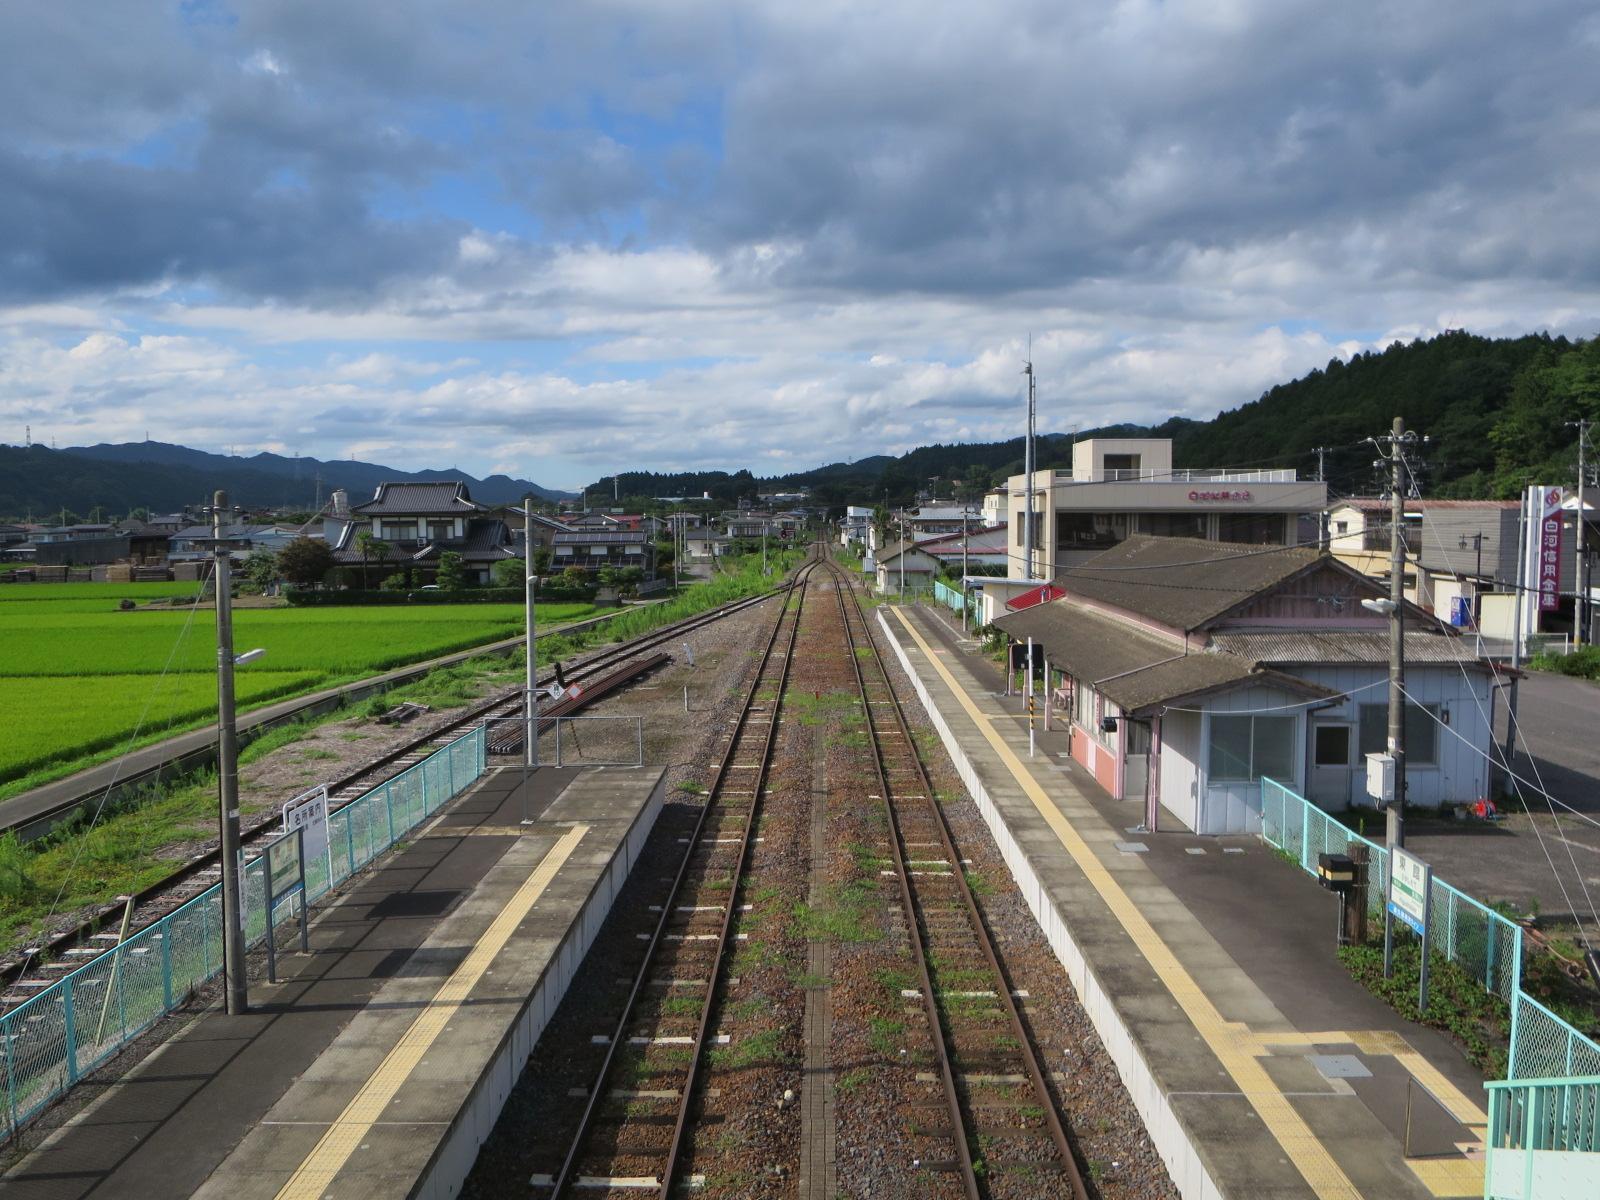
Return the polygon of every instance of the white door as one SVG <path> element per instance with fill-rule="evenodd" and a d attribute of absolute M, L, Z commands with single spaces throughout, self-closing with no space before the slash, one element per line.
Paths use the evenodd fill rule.
<path fill-rule="evenodd" d="M 1355 726 L 1349 722 L 1314 720 L 1311 727 L 1310 765 L 1308 772 L 1308 798 L 1325 810 L 1342 811 L 1350 806 L 1356 773 L 1355 757 L 1357 742 Z"/>

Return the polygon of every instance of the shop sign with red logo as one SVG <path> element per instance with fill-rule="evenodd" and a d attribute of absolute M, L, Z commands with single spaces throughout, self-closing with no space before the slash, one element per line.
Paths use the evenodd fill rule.
<path fill-rule="evenodd" d="M 1561 560 L 1562 506 L 1565 490 L 1558 487 L 1545 489 L 1539 526 L 1539 550 L 1538 607 L 1541 612 L 1555 611 L 1559 606 L 1559 591 Z"/>

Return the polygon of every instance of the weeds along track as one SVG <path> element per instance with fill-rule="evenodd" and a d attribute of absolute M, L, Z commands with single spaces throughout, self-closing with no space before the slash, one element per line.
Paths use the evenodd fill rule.
<path fill-rule="evenodd" d="M 462 1192 L 474 1200 L 518 1192 L 536 1197 L 674 1195 L 896 1200 L 1171 1199 L 1176 1196 L 1110 1061 L 964 795 L 935 789 L 951 772 L 931 745 L 933 778 L 918 749 L 928 734 L 903 709 L 847 572 L 815 560 L 804 569 L 780 616 L 754 634 L 742 681 L 731 686 L 717 724 L 684 733 L 683 778 L 572 986 L 526 1065 Z M 1068 1113 L 1088 1129 L 1087 1142 L 1068 1132 Z M 1093 1191 L 1086 1187 L 1074 1151 L 1089 1164 Z"/>
<path fill-rule="evenodd" d="M 410 768 L 479 722 L 509 722 L 523 713 L 521 688 L 478 702 L 347 775 L 328 783 L 330 811 L 336 811 Z M 612 677 L 626 676 L 630 664 L 663 653 L 662 648 L 689 632 L 760 603 L 786 591 L 786 587 L 719 606 L 672 623 L 628 641 L 595 650 L 540 678 L 541 687 L 560 681 L 581 684 L 601 695 Z M 35 950 L 0 965 L 0 1012 L 9 1010 L 55 978 L 41 964 L 61 961 L 70 954 L 74 968 L 94 960 L 86 951 L 105 952 L 113 943 L 98 935 L 121 919 L 121 901 L 77 925 L 44 938 Z M 220 879 L 220 856 L 215 848 L 173 863 L 172 873 L 134 895 L 134 917 L 129 933 L 137 932 L 208 889 Z M 245 848 L 264 841 L 278 828 L 277 821 L 269 816 L 241 831 Z M 518 735 L 492 752 L 520 752 L 521 739 Z"/>
<path fill-rule="evenodd" d="M 783 856 L 759 854 L 767 796 L 779 782 L 773 769 L 780 719 L 815 564 L 807 565 L 773 625 L 694 822 L 677 840 L 683 849 L 675 873 L 634 938 L 637 948 L 631 973 L 617 978 L 620 1003 L 604 1027 L 600 1013 L 590 1013 L 595 1029 L 586 1040 L 600 1051 L 592 1076 L 568 1089 L 577 1118 L 548 1149 L 565 1144 L 564 1153 L 530 1176 L 536 1193 L 544 1196 L 631 1194 L 650 1189 L 665 1198 L 681 1183 L 699 1183 L 729 1167 L 713 1164 L 724 1148 L 689 1137 L 711 1124 L 704 1109 L 727 1098 L 730 1086 L 778 1097 L 800 1084 L 781 1043 L 795 1036 L 786 981 L 752 1013 L 765 1028 L 728 1032 L 720 1023 L 754 982 L 748 976 L 772 964 L 766 947 L 740 918 L 758 899 L 783 895 Z M 792 1134 L 779 1122 L 753 1137 L 742 1137 L 732 1157 L 741 1173 L 754 1164 L 780 1178 L 792 1172 Z"/>
<path fill-rule="evenodd" d="M 1009 976 L 999 958 L 905 714 L 871 636 L 860 600 L 839 575 L 835 595 L 849 650 L 877 792 L 887 814 L 887 862 L 878 872 L 898 890 L 915 980 L 900 995 L 916 1004 L 933 1050 L 931 1068 L 917 1076 L 940 1096 L 913 1108 L 912 1135 L 919 1140 L 945 1141 L 951 1157 L 919 1160 L 924 1167 L 956 1174 L 969 1198 L 1058 1196 L 1087 1200 L 1088 1195 Z"/>

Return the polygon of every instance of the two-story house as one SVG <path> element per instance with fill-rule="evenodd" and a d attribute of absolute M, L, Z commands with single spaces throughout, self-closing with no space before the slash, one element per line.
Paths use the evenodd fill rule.
<path fill-rule="evenodd" d="M 373 500 L 350 506 L 346 517 L 327 520 L 323 526 L 337 564 L 349 567 L 363 564 L 360 534 L 366 532 L 389 548 L 377 569 L 390 573 L 406 565 L 415 568 L 424 579 L 435 576 L 444 553 L 459 554 L 467 581 L 484 586 L 491 582 L 494 563 L 520 556 L 509 525 L 472 500 L 467 486 L 460 481 L 379 483 Z M 370 552 L 364 557 L 369 567 L 375 562 Z"/>

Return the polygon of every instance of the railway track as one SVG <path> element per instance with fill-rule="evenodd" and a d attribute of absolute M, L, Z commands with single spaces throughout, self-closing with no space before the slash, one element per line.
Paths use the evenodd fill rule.
<path fill-rule="evenodd" d="M 687 840 L 687 846 L 651 929 L 625 1003 L 611 1031 L 594 1037 L 607 1046 L 595 1078 L 581 1091 L 585 1105 L 558 1170 L 532 1177 L 535 1194 L 555 1198 L 582 1189 L 586 1196 L 654 1190 L 663 1200 L 683 1181 L 679 1177 L 711 1021 L 726 968 L 738 902 L 773 757 L 774 743 L 810 578 L 818 563 L 803 568 L 763 647 L 759 663 Z"/>
<path fill-rule="evenodd" d="M 947 1145 L 949 1158 L 922 1162 L 924 1169 L 947 1169 L 959 1174 L 966 1196 L 978 1200 L 1008 1186 L 1007 1174 L 1023 1176 L 1026 1195 L 1062 1195 L 1087 1200 L 1088 1194 L 1029 1031 L 1018 1008 L 1016 994 L 970 886 L 962 860 L 902 706 L 869 629 L 858 594 L 829 563 L 863 712 L 878 790 L 888 814 L 892 868 L 884 869 L 898 888 L 918 974 L 918 987 L 904 994 L 921 1005 L 934 1048 L 933 1072 L 945 1100 L 939 1110 L 919 1115 L 916 1127 Z"/>
<path fill-rule="evenodd" d="M 535 1153 L 534 1161 L 550 1164 L 531 1177 L 535 1197 L 622 1196 L 653 1192 L 663 1200 L 684 1188 L 748 1186 L 752 1153 L 769 1162 L 790 1157 L 773 1146 L 740 1148 L 721 1174 L 728 1135 L 708 1138 L 700 1123 L 725 1120 L 709 1100 L 729 1078 L 717 1062 L 742 1061 L 724 1009 L 741 992 L 735 938 L 749 903 L 777 880 L 749 872 L 765 807 L 795 792 L 775 779 L 779 727 L 789 689 L 794 661 L 837 651 L 817 638 L 842 640 L 849 680 L 842 687 L 865 715 L 859 751 L 886 819 L 882 880 L 895 897 L 917 984 L 898 994 L 922 1012 L 923 1029 L 908 1031 L 907 1045 L 929 1046 L 891 1156 L 935 1181 L 929 1195 L 962 1194 L 973 1200 L 1020 1196 L 1088 1198 L 1069 1139 L 1009 977 L 972 891 L 909 723 L 870 633 L 863 608 L 845 573 L 823 559 L 804 569 L 790 602 L 773 624 L 700 808 L 667 889 L 651 894 L 653 918 L 629 921 L 642 948 L 635 970 L 615 982 L 629 990 L 612 1023 L 586 1039 L 605 1050 L 597 1068 L 564 1094 L 583 1108 L 574 1128 L 559 1120 L 566 1138 Z M 826 1139 L 830 1132 L 813 1121 L 799 1123 L 800 1139 Z M 787 1179 L 767 1177 L 774 1194 L 792 1194 Z M 808 635 L 801 644 L 801 620 L 818 605 Z M 817 595 L 821 579 L 833 582 L 833 598 Z M 808 1065 L 805 1087 L 822 1086 Z M 611 957 L 603 969 L 615 973 L 621 962 Z"/>
<path fill-rule="evenodd" d="M 789 583 L 771 591 L 725 604 L 659 628 L 634 639 L 584 655 L 567 667 L 555 667 L 539 681 L 541 687 L 558 681 L 584 685 L 586 694 L 578 704 L 565 700 L 561 707 L 547 706 L 541 717 L 550 721 L 620 685 L 613 677 L 625 674 L 629 661 L 650 654 L 652 667 L 664 659 L 660 648 L 699 628 L 787 592 Z M 0 1011 L 7 1011 L 58 979 L 63 971 L 81 967 L 114 946 L 117 935 L 104 931 L 119 921 L 126 901 L 117 901 L 69 929 L 59 932 L 0 966 Z M 327 785 L 330 811 L 336 811 L 416 764 L 478 722 L 511 719 L 523 713 L 521 688 L 476 703 L 448 720 Z M 220 854 L 213 848 L 174 865 L 172 873 L 133 895 L 134 913 L 130 936 L 206 890 L 220 879 Z M 267 839 L 279 825 L 270 813 L 241 831 L 245 851 Z M 495 753 L 520 753 L 521 733 L 497 746 Z"/>

